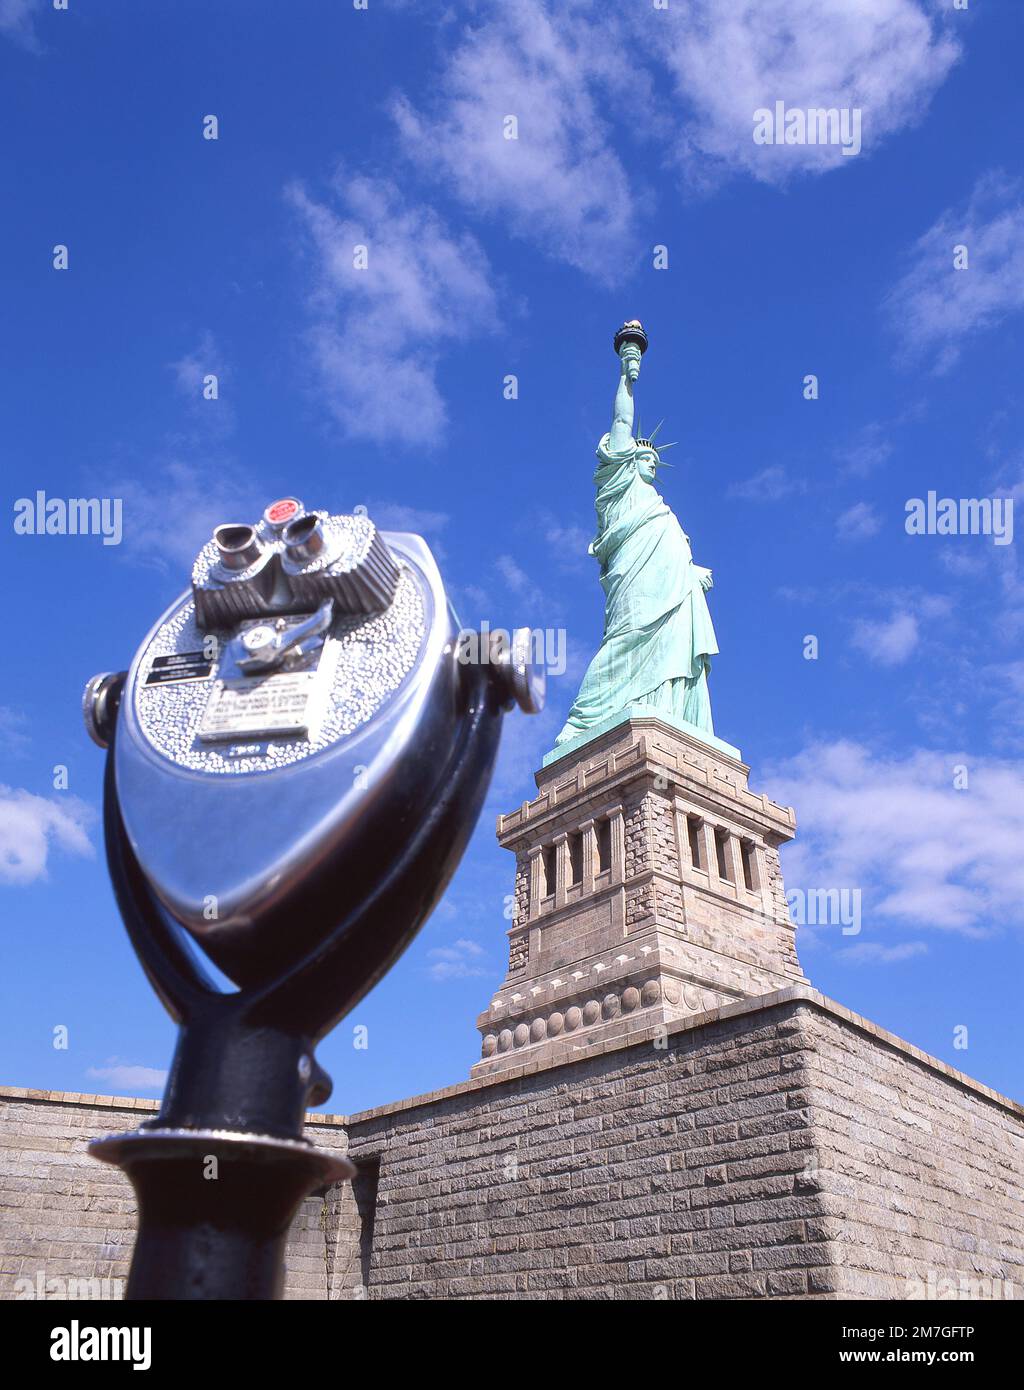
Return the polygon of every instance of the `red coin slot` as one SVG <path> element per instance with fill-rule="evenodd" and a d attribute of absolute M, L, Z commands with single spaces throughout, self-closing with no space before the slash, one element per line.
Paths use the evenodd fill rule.
<path fill-rule="evenodd" d="M 265 515 L 268 522 L 278 525 L 293 518 L 300 511 L 300 505 L 294 498 L 286 498 L 274 502 L 267 509 Z"/>

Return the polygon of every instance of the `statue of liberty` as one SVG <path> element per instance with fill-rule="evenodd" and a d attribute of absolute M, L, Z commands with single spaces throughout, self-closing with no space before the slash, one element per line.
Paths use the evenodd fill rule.
<path fill-rule="evenodd" d="M 555 747 L 574 739 L 634 707 L 714 735 L 707 679 L 712 657 L 718 648 L 705 594 L 712 586 L 712 571 L 694 564 L 688 537 L 654 485 L 660 457 L 652 438 L 633 438 L 634 405 L 633 390 L 648 340 L 639 321 L 626 322 L 614 338 L 621 369 L 611 428 L 596 448 L 599 465 L 595 473 L 597 533 L 588 550 L 598 561 L 606 601 L 602 644 L 591 662 Z"/>

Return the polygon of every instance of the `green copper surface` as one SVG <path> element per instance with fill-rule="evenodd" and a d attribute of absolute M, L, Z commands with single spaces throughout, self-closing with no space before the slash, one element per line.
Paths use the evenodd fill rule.
<path fill-rule="evenodd" d="M 712 657 L 719 650 L 705 594 L 712 586 L 711 571 L 694 563 L 689 538 L 653 483 L 661 459 L 651 443 L 633 438 L 633 388 L 640 371 L 641 353 L 636 343 L 625 341 L 619 350 L 620 372 L 611 430 L 599 441 L 595 476 L 597 533 L 588 550 L 597 560 L 606 601 L 603 640 L 587 671 L 567 719 L 545 764 L 605 729 L 627 709 L 661 717 L 716 746 L 707 680 Z M 720 747 L 736 754 L 729 744 Z"/>

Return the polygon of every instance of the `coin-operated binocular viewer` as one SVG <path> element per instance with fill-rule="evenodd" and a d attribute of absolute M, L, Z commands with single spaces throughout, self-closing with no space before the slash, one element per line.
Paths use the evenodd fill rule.
<path fill-rule="evenodd" d="M 161 1109 L 136 1132 L 95 1141 L 90 1152 L 125 1169 L 139 1197 L 139 1223 L 128 1298 L 268 1298 L 280 1293 L 286 1232 L 301 1200 L 315 1188 L 354 1174 L 352 1165 L 303 1139 L 304 1110 L 327 1100 L 332 1084 L 315 1059 L 314 1046 L 378 981 L 422 926 L 454 871 L 479 814 L 497 750 L 502 714 L 515 703 L 532 713 L 543 706 L 544 672 L 531 664 L 527 629 L 467 654 L 430 549 L 419 536 L 379 532 L 367 516 L 308 512 L 292 497 L 270 505 L 257 525 L 220 525 L 194 562 L 191 587 L 155 622 L 126 674 L 97 676 L 85 689 L 85 723 L 96 742 L 108 749 L 103 811 L 108 865 L 121 914 L 145 972 L 181 1030 Z M 203 967 L 197 946 L 236 988 L 220 990 Z"/>

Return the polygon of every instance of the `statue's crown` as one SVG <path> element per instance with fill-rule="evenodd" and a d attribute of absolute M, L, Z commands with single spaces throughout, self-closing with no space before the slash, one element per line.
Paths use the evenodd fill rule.
<path fill-rule="evenodd" d="M 674 446 L 674 442 L 656 446 L 655 440 L 664 422 L 660 421 L 649 437 L 644 435 L 638 434 L 635 440 L 637 450 L 647 449 L 653 452 L 658 464 L 662 463 L 661 453 Z"/>

